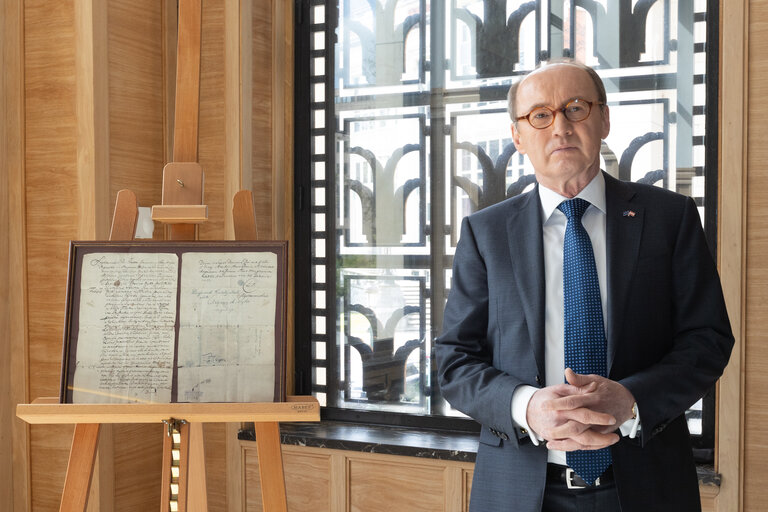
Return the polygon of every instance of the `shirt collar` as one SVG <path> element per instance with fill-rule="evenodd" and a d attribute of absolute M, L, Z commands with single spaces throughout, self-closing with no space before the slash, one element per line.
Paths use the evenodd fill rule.
<path fill-rule="evenodd" d="M 576 197 L 586 200 L 602 212 L 606 213 L 605 184 L 605 180 L 602 172 L 598 172 L 597 174 L 590 182 Z M 561 202 L 569 199 L 550 189 L 539 184 L 538 188 L 540 200 L 542 205 L 542 222 L 545 223 L 551 216 Z"/>

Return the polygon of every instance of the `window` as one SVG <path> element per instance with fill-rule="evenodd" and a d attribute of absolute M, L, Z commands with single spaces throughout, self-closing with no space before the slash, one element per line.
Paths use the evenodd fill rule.
<path fill-rule="evenodd" d="M 432 353 L 451 279 L 451 263 L 462 217 L 531 188 L 535 179 L 529 162 L 514 151 L 504 97 L 511 82 L 546 59 L 570 55 L 595 67 L 605 83 L 612 115 L 611 134 L 602 147 L 603 168 L 620 179 L 645 182 L 694 196 L 714 252 L 717 184 L 716 151 L 717 15 L 716 0 L 537 0 L 337 0 L 330 2 L 308 0 L 297 3 L 296 128 L 297 319 L 297 390 L 318 396 L 328 417 L 399 424 L 476 428 L 476 424 L 450 408 L 437 389 Z M 712 455 L 715 401 L 707 396 L 688 412 L 689 426 L 704 459 Z"/>

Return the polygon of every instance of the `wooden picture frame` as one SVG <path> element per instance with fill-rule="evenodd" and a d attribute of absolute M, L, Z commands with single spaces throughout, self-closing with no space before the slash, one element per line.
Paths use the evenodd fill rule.
<path fill-rule="evenodd" d="M 70 246 L 60 394 L 61 403 L 275 402 L 286 399 L 286 360 L 287 241 L 120 241 L 110 242 L 72 241 Z"/>

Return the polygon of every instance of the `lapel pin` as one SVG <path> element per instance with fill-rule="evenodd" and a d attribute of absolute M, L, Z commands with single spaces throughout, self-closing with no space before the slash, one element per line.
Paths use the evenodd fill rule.
<path fill-rule="evenodd" d="M 622 215 L 625 217 L 635 217 L 636 215 L 636 213 L 634 211 L 630 210 L 625 210 Z"/>

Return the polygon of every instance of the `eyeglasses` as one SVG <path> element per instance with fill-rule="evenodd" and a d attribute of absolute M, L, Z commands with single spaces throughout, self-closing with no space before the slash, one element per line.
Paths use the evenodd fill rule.
<path fill-rule="evenodd" d="M 533 128 L 540 129 L 546 128 L 553 124 L 557 112 L 562 112 L 567 120 L 573 122 L 579 122 L 588 118 L 591 112 L 593 105 L 604 105 L 600 102 L 592 102 L 582 99 L 577 98 L 567 103 L 564 107 L 557 109 L 553 109 L 543 106 L 535 108 L 526 115 L 515 118 L 518 121 L 526 119 Z"/>

